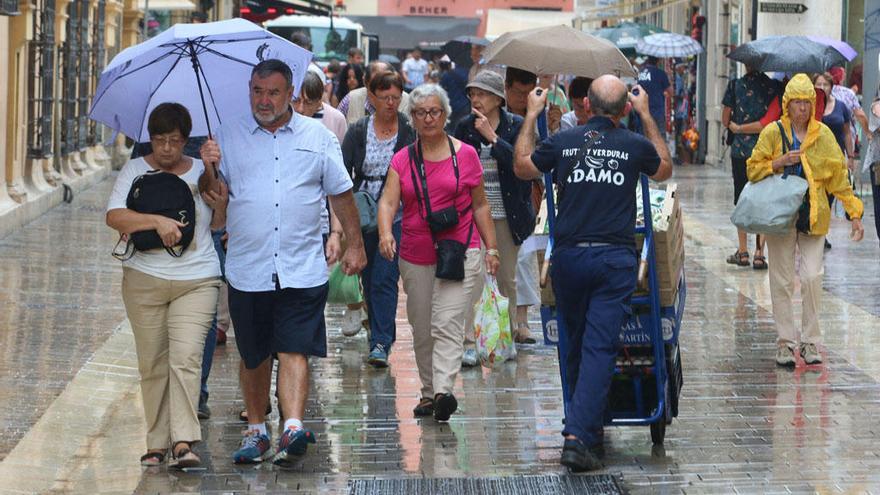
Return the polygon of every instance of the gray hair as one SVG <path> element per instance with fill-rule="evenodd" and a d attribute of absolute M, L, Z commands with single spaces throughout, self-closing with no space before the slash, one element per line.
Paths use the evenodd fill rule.
<path fill-rule="evenodd" d="M 448 122 L 451 116 L 452 111 L 447 92 L 439 84 L 428 83 L 417 86 L 409 95 L 410 114 L 408 116 L 410 124 L 414 126 L 413 112 L 417 106 L 421 104 L 431 97 L 435 97 L 439 100 Z"/>

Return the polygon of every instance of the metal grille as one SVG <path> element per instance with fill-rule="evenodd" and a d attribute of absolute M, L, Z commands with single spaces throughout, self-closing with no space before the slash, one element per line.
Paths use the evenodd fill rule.
<path fill-rule="evenodd" d="M 18 0 L 0 0 L 0 15 L 19 15 L 20 13 L 18 6 Z"/>
<path fill-rule="evenodd" d="M 97 81 L 104 68 L 106 61 L 105 34 L 105 22 L 106 0 L 98 0 L 97 7 L 94 11 L 94 33 L 92 39 L 92 45 L 93 49 L 91 81 L 93 89 L 97 87 Z M 99 143 L 98 125 L 95 121 L 87 120 L 88 124 L 88 145 L 93 146 Z M 88 106 L 84 111 L 88 113 Z"/>
<path fill-rule="evenodd" d="M 588 495 L 597 494 L 610 495 L 627 493 L 620 488 L 616 478 L 610 475 L 579 475 L 577 476 L 518 476 L 491 478 L 380 479 L 358 480 L 351 481 L 349 495 L 365 495 L 408 494 L 415 493 L 427 495 L 507 495 L 513 494 L 522 495 L 562 495 L 571 494 Z"/>
<path fill-rule="evenodd" d="M 29 43 L 29 86 L 28 119 L 28 156 L 32 158 L 46 158 L 52 156 L 53 144 L 53 132 L 52 128 L 54 97 L 55 38 L 54 34 L 55 0 L 37 0 L 33 17 L 33 38 Z"/>
<path fill-rule="evenodd" d="M 91 37 L 90 29 L 91 21 L 89 9 L 92 2 L 86 0 L 78 2 L 80 10 L 79 17 L 79 52 L 76 66 L 78 79 L 77 118 L 77 149 L 83 149 L 88 145 L 89 123 L 88 114 L 91 89 L 91 46 L 89 42 Z"/>
<path fill-rule="evenodd" d="M 66 22 L 66 39 L 62 47 L 61 68 L 62 83 L 61 92 L 61 114 L 60 147 L 62 155 L 66 155 L 78 149 L 77 114 L 76 104 L 78 95 L 77 88 L 78 77 L 77 72 L 79 49 L 79 19 L 80 5 L 84 0 L 72 0 L 68 5 L 68 18 Z"/>

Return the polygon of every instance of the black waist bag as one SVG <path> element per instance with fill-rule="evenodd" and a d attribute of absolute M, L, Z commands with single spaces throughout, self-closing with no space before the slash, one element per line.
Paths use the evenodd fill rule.
<path fill-rule="evenodd" d="M 164 248 L 172 257 L 180 257 L 193 240 L 195 228 L 195 202 L 189 185 L 177 175 L 156 170 L 143 174 L 135 179 L 129 192 L 126 203 L 127 208 L 140 213 L 162 215 L 187 225 L 180 228 L 182 236 L 179 244 L 173 248 L 165 247 L 156 230 L 136 232 L 130 235 L 130 241 L 135 250 L 145 251 L 153 249 Z"/>

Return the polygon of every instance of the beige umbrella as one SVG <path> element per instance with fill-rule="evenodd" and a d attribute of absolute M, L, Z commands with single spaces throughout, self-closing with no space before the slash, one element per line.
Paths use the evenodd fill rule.
<path fill-rule="evenodd" d="M 487 47 L 483 55 L 487 63 L 505 65 L 539 74 L 566 74 L 594 78 L 607 74 L 611 74 L 621 77 L 635 77 L 636 73 L 628 60 L 612 42 L 563 25 L 559 25 L 505 33 Z"/>

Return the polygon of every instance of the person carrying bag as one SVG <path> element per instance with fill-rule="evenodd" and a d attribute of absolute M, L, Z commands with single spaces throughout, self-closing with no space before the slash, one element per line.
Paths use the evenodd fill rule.
<path fill-rule="evenodd" d="M 397 255 L 398 245 L 392 230 L 393 221 L 401 204 L 403 208 L 399 253 L 400 274 L 407 297 L 407 317 L 412 327 L 415 357 L 421 383 L 421 399 L 413 411 L 415 416 L 433 416 L 436 421 L 447 421 L 459 406 L 453 390 L 463 353 L 466 314 L 482 287 L 482 267 L 485 262 L 486 272 L 495 275 L 499 261 L 494 227 L 482 183 L 482 167 L 477 153 L 473 147 L 447 135 L 443 128 L 451 111 L 445 91 L 436 84 L 418 86 L 410 95 L 410 117 L 418 136 L 418 144 L 399 151 L 393 157 L 379 204 L 379 252 L 389 261 Z M 481 239 L 487 247 L 485 257 L 480 255 Z"/>
<path fill-rule="evenodd" d="M 815 118 L 816 92 L 810 79 L 804 74 L 797 74 L 787 85 L 783 98 L 781 120 L 775 125 L 768 125 L 762 131 L 747 163 L 749 188 L 766 183 L 787 186 L 800 175 L 807 186 L 805 197 L 794 190 L 787 197 L 787 220 L 781 228 L 766 236 L 770 259 L 769 278 L 773 315 L 778 334 L 775 360 L 778 365 L 793 367 L 797 362 L 797 354 L 808 365 L 820 364 L 823 360 L 818 347 L 822 341 L 818 312 L 821 302 L 825 237 L 829 230 L 830 218 L 829 193 L 839 200 L 852 220 L 851 239 L 860 242 L 864 233 L 861 220 L 863 209 L 862 202 L 855 196 L 849 181 L 845 158 L 831 130 Z M 800 283 L 803 303 L 801 332 L 796 329 L 794 320 L 793 295 L 795 283 L 796 252 L 800 255 Z M 775 188 L 768 188 L 767 195 L 780 194 Z"/>

